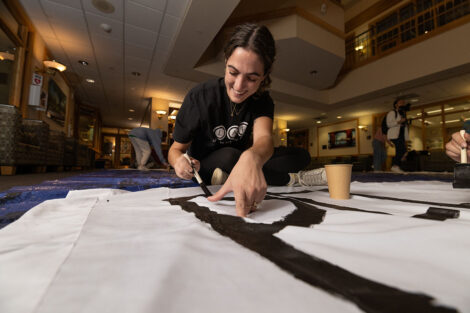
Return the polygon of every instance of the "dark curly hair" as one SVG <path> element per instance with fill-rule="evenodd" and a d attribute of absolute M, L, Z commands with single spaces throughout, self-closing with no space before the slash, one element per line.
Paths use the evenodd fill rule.
<path fill-rule="evenodd" d="M 263 93 L 266 89 L 270 87 L 271 81 L 270 75 L 275 58 L 276 51 L 273 36 L 266 26 L 250 23 L 247 23 L 236 26 L 229 40 L 226 44 L 224 48 L 225 59 L 228 60 L 236 48 L 240 47 L 255 52 L 261 59 L 263 63 L 265 79 L 261 83 L 257 93 L 259 95 Z"/>

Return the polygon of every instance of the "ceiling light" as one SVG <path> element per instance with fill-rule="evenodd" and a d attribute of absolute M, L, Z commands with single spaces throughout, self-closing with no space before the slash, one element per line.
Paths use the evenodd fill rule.
<path fill-rule="evenodd" d="M 161 119 L 163 116 L 167 114 L 167 111 L 163 110 L 157 110 L 155 111 L 157 114 L 158 119 Z"/>
<path fill-rule="evenodd" d="M 176 116 L 172 115 L 171 116 L 170 114 L 169 119 L 175 120 L 176 118 Z"/>
<path fill-rule="evenodd" d="M 169 107 L 172 108 L 178 109 L 180 108 L 182 104 L 180 103 L 173 102 L 169 102 Z"/>
<path fill-rule="evenodd" d="M 321 124 L 322 122 L 318 120 L 319 121 L 316 121 L 317 124 Z"/>
<path fill-rule="evenodd" d="M 100 11 L 100 12 L 109 14 L 114 12 L 115 10 L 114 5 L 109 2 L 106 0 L 92 0 L 92 3 L 95 8 Z"/>
<path fill-rule="evenodd" d="M 341 119 L 343 117 L 341 116 L 337 116 L 337 119 Z"/>
<path fill-rule="evenodd" d="M 129 109 L 129 112 L 135 112 L 135 110 L 133 109 Z"/>
<path fill-rule="evenodd" d="M 130 120 L 130 121 L 134 119 L 130 117 L 127 119 Z"/>
<path fill-rule="evenodd" d="M 90 64 L 88 62 L 83 60 L 79 60 L 78 63 L 85 66 L 88 66 Z"/>
<path fill-rule="evenodd" d="M 15 55 L 10 53 L 7 51 L 3 52 L 0 52 L 0 59 L 1 61 L 6 60 L 14 61 L 15 57 Z"/>
<path fill-rule="evenodd" d="M 86 82 L 91 83 L 95 83 L 95 80 L 91 79 L 92 78 L 88 78 L 87 77 Z"/>
<path fill-rule="evenodd" d="M 142 73 L 138 72 L 135 71 L 131 73 L 132 75 L 137 77 L 142 75 L 140 74 Z"/>
<path fill-rule="evenodd" d="M 363 49 L 365 47 L 363 45 L 359 45 L 355 47 L 355 51 L 358 51 Z"/>
<path fill-rule="evenodd" d="M 47 60 L 43 62 L 43 63 L 47 70 L 49 74 L 52 74 L 56 72 L 54 71 L 64 72 L 62 71 L 66 70 L 66 66 L 54 60 L 51 61 Z"/>

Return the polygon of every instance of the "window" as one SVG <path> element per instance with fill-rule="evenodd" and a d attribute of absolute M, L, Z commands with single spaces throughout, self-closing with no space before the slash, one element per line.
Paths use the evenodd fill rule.
<path fill-rule="evenodd" d="M 431 117 L 427 117 L 424 119 L 425 143 L 425 150 L 443 149 L 443 138 L 441 122 L 442 120 L 441 115 Z"/>
<path fill-rule="evenodd" d="M 411 120 L 410 129 L 410 139 L 411 149 L 418 150 L 427 150 L 444 149 L 445 143 L 449 141 L 452 134 L 460 130 L 463 122 L 470 119 L 470 100 L 462 99 L 450 100 L 446 104 L 428 105 L 414 108 L 407 113 L 407 118 Z"/>
<path fill-rule="evenodd" d="M 14 66 L 16 58 L 16 47 L 13 43 L 4 32 L 1 28 L 0 31 L 0 103 L 10 104 L 10 94 L 12 91 L 12 87 L 14 71 Z"/>
<path fill-rule="evenodd" d="M 462 122 L 470 119 L 470 102 L 466 102 L 461 104 L 453 105 L 448 104 L 444 105 L 445 117 L 445 139 L 444 137 L 445 142 L 449 141 L 452 134 L 460 130 L 462 127 Z"/>
<path fill-rule="evenodd" d="M 418 13 L 423 11 L 427 9 L 432 7 L 433 3 L 433 1 L 431 0 L 416 0 L 416 12 Z"/>
<path fill-rule="evenodd" d="M 395 51 L 402 44 L 413 42 L 417 42 L 418 38 L 427 34 L 435 30 L 440 27 L 458 19 L 466 15 L 470 14 L 470 0 L 410 0 L 405 2 L 403 5 L 392 11 L 386 16 L 371 23 L 367 32 L 361 34 L 353 38 L 347 38 L 345 43 L 346 53 L 346 57 L 345 68 L 349 70 L 359 65 L 363 65 L 369 58 L 377 57 L 389 50 Z M 459 25 L 454 23 L 451 27 L 456 27 Z"/>

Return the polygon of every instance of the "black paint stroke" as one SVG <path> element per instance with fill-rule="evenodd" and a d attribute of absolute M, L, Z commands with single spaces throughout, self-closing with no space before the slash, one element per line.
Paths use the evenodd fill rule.
<path fill-rule="evenodd" d="M 406 199 L 402 198 L 388 197 L 373 195 L 364 194 L 358 193 L 350 193 L 350 195 L 360 196 L 363 197 L 375 199 L 387 200 L 403 202 L 408 203 L 423 204 L 433 206 L 442 206 L 460 208 L 466 209 L 470 207 L 467 203 L 456 204 L 452 203 L 444 203 L 427 201 L 417 200 Z M 320 189 L 322 190 L 317 191 L 328 192 L 328 189 Z"/>
<path fill-rule="evenodd" d="M 334 204 L 323 202 L 317 201 L 310 198 L 298 198 L 285 196 L 285 192 L 279 195 L 283 199 L 287 199 L 291 201 L 300 201 L 312 204 L 335 209 L 339 210 L 352 211 L 359 212 L 372 213 L 379 214 L 390 215 L 392 214 L 380 211 L 370 210 L 361 209 Z M 273 196 L 277 196 L 275 195 L 277 194 L 268 192 L 267 194 Z M 310 191 L 310 193 L 311 193 L 315 191 Z"/>
<path fill-rule="evenodd" d="M 290 226 L 308 227 L 312 225 L 321 223 L 325 217 L 326 211 L 304 202 L 305 199 L 299 199 L 290 197 L 282 199 L 292 202 L 297 208 L 282 220 L 272 224 L 248 223 L 241 218 L 229 215 L 219 214 L 207 208 L 190 201 L 197 196 L 191 196 L 166 200 L 173 205 L 179 205 L 184 210 L 195 214 L 198 219 L 211 225 L 213 229 L 222 235 L 230 238 L 241 245 L 261 255 L 295 277 L 313 286 L 318 287 L 334 295 L 339 296 L 354 303 L 365 312 L 384 313 L 407 312 L 458 312 L 454 309 L 433 304 L 433 298 L 425 294 L 406 292 L 359 276 L 331 263 L 300 251 L 273 235 L 285 227 Z M 278 197 L 274 198 L 272 193 L 265 199 L 279 199 Z"/>

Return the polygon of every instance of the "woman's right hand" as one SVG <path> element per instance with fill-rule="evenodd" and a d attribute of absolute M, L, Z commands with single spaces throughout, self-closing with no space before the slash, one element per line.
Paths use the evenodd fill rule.
<path fill-rule="evenodd" d="M 175 172 L 177 176 L 181 178 L 190 180 L 193 176 L 193 170 L 190 164 L 184 155 L 185 154 L 180 154 L 180 156 L 176 158 L 176 161 L 174 165 Z M 200 167 L 200 162 L 194 158 L 190 157 L 192 164 L 196 171 L 199 171 Z"/>
<path fill-rule="evenodd" d="M 193 174 L 191 165 L 188 161 L 184 155 L 188 149 L 191 143 L 181 143 L 174 141 L 169 150 L 168 155 L 168 159 L 169 163 L 173 166 L 178 177 L 190 180 L 193 176 Z M 194 158 L 190 158 L 195 169 L 199 172 L 200 166 L 200 162 Z"/>

